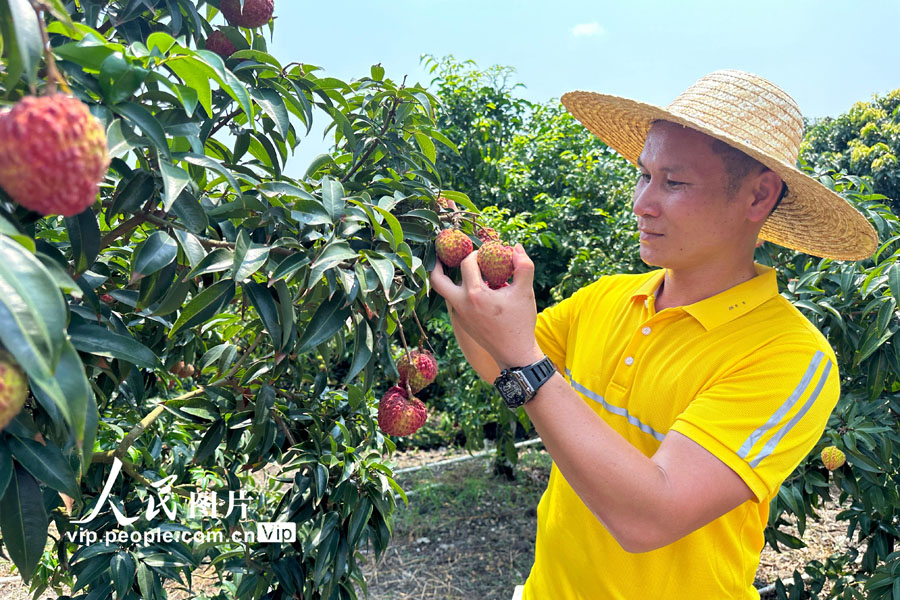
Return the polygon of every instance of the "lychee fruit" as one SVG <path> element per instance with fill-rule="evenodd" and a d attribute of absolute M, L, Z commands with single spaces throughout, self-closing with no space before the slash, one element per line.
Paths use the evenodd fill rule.
<path fill-rule="evenodd" d="M 266 24 L 271 18 L 274 11 L 274 0 L 243 0 L 243 8 L 239 0 L 221 0 L 220 5 L 220 9 L 228 22 L 232 25 L 249 28 L 256 28 Z"/>
<path fill-rule="evenodd" d="M 28 390 L 27 379 L 24 373 L 15 361 L 7 352 L 0 350 L 0 430 L 4 429 L 9 423 L 23 408 L 27 395 Z"/>
<path fill-rule="evenodd" d="M 481 246 L 477 254 L 477 263 L 484 279 L 491 289 L 498 289 L 503 286 L 512 275 L 514 270 L 513 261 L 513 247 L 494 241 L 488 241 Z"/>
<path fill-rule="evenodd" d="M 82 212 L 96 201 L 100 182 L 106 173 L 110 162 L 104 128 L 81 101 L 60 92 L 48 96 L 23 98 L 13 108 L 0 113 L 0 184 L 13 200 L 27 209 L 46 215 L 74 216 Z"/>
<path fill-rule="evenodd" d="M 205 48 L 217 54 L 224 59 L 229 58 L 236 50 L 236 48 L 229 38 L 221 31 L 216 30 L 207 38 Z"/>
<path fill-rule="evenodd" d="M 450 208 L 450 202 L 446 197 L 442 196 L 438 196 L 436 200 L 437 203 L 442 209 L 447 210 Z"/>
<path fill-rule="evenodd" d="M 387 434 L 397 436 L 405 436 L 414 433 L 425 423 L 427 416 L 426 408 L 423 402 L 414 396 L 410 397 L 402 386 L 394 386 L 387 390 L 379 403 L 378 420 L 380 429 Z"/>
<path fill-rule="evenodd" d="M 846 459 L 844 452 L 835 446 L 828 446 L 821 451 L 821 460 L 826 468 L 831 471 L 836 470 L 844 464 Z"/>
<path fill-rule="evenodd" d="M 494 228 L 479 228 L 476 234 L 479 239 L 484 243 L 491 241 L 500 241 L 499 235 Z"/>
<path fill-rule="evenodd" d="M 433 382 L 436 377 L 438 369 L 436 360 L 432 354 L 427 351 L 413 350 L 403 355 L 397 362 L 397 369 L 400 375 L 400 386 L 404 385 L 407 380 L 413 393 L 416 393 Z"/>
<path fill-rule="evenodd" d="M 107 303 L 111 303 L 115 301 L 114 297 L 109 294 L 101 294 L 99 297 L 102 302 Z"/>
<path fill-rule="evenodd" d="M 442 263 L 449 267 L 458 267 L 462 260 L 472 252 L 474 247 L 471 239 L 465 234 L 457 229 L 444 229 L 437 236 L 435 242 L 435 249 L 438 257 Z"/>
<path fill-rule="evenodd" d="M 182 371 L 182 376 L 187 378 L 193 377 L 196 371 L 195 367 L 191 364 L 187 364 Z"/>

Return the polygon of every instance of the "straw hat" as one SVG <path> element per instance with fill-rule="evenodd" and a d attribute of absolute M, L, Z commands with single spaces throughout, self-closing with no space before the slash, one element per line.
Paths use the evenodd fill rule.
<path fill-rule="evenodd" d="M 840 196 L 796 168 L 803 128 L 802 116 L 796 103 L 787 93 L 763 78 L 737 70 L 720 70 L 701 78 L 665 108 L 615 96 L 582 91 L 567 92 L 561 99 L 567 110 L 598 137 L 635 165 L 652 123 L 658 119 L 678 123 L 718 139 L 744 152 L 777 173 L 787 185 L 788 193 L 762 227 L 760 238 L 813 255 L 844 260 L 859 260 L 869 257 L 876 250 L 878 239 L 875 230 L 863 215 Z"/>

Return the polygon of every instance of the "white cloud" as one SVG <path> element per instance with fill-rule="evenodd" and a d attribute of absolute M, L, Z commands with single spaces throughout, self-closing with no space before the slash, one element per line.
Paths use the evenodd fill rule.
<path fill-rule="evenodd" d="M 595 22 L 578 24 L 573 27 L 571 31 L 574 37 L 587 36 L 594 36 L 601 35 L 605 32 L 604 28 L 600 26 L 598 22 Z"/>

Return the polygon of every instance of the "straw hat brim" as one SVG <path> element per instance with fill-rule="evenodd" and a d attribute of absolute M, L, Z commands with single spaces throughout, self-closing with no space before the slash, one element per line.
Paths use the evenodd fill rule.
<path fill-rule="evenodd" d="M 862 260 L 872 255 L 878 244 L 877 234 L 867 219 L 843 198 L 800 170 L 760 151 L 726 133 L 657 106 L 616 96 L 584 91 L 573 91 L 563 95 L 561 100 L 566 109 L 590 131 L 635 166 L 652 123 L 657 120 L 674 122 L 699 131 L 741 150 L 778 174 L 788 186 L 789 191 L 761 229 L 760 237 L 777 244 L 816 256 L 845 260 Z"/>

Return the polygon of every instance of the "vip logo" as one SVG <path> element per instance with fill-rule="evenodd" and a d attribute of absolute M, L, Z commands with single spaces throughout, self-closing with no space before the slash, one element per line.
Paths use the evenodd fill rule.
<path fill-rule="evenodd" d="M 297 528 L 295 522 L 261 522 L 257 524 L 257 541 L 263 543 L 291 543 L 296 541 L 296 532 Z"/>

